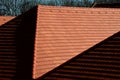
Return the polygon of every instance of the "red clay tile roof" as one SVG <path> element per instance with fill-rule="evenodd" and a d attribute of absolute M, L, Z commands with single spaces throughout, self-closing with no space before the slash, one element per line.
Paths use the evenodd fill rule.
<path fill-rule="evenodd" d="M 81 54 L 70 60 L 57 68 L 52 71 L 48 73 L 42 77 L 36 80 L 119 80 L 120 78 L 120 32 L 119 32 L 117 33 L 105 40 L 98 44 Z"/>
<path fill-rule="evenodd" d="M 9 21 L 15 17 L 11 16 L 0 16 L 0 25 L 1 25 Z"/>
<path fill-rule="evenodd" d="M 93 46 L 103 40 L 120 30 L 120 17 L 119 19 L 120 13 L 120 9 L 99 8 L 86 8 L 62 7 L 42 6 L 38 6 L 37 21 L 37 25 L 35 43 L 34 63 L 33 74 L 33 78 L 37 78 L 53 69 L 58 66 L 67 61 L 73 57 L 79 54 Z"/>
<path fill-rule="evenodd" d="M 37 8 L 35 7 L 22 15 L 18 16 L 15 18 L 0 26 L 0 80 L 32 80 L 32 72 L 33 58 L 34 42 L 35 35 L 36 19 L 36 10 Z"/>
<path fill-rule="evenodd" d="M 12 78 L 16 76 L 17 76 L 17 80 L 19 79 L 21 80 L 22 79 L 31 80 L 31 78 L 35 79 L 39 77 L 52 70 L 58 66 L 62 64 L 79 54 L 83 52 L 97 44 L 115 33 L 119 31 L 120 27 L 120 17 L 119 19 L 120 13 L 120 9 L 99 8 L 84 8 L 64 7 L 63 7 L 41 6 L 36 7 L 30 10 L 24 14 L 17 17 L 5 24 L 0 27 L 0 46 L 3 48 L 0 48 L 0 55 L 2 55 L 2 57 L 6 57 L 1 59 L 3 61 L 0 65 L 0 67 L 3 66 L 5 61 L 7 62 L 8 70 L 10 70 L 12 65 L 13 68 L 14 66 L 14 73 L 8 73 L 10 72 L 5 70 L 7 69 L 2 69 L 2 71 L 0 74 L 4 76 L 0 76 L 0 79 L 4 78 L 11 79 L 11 77 L 6 75 L 7 74 L 12 74 Z M 6 58 L 10 57 L 12 60 L 14 56 L 15 58 L 13 59 L 17 62 L 12 62 L 16 65 L 13 65 L 9 64 L 9 60 Z M 5 50 L 6 54 L 3 54 Z"/>
<path fill-rule="evenodd" d="M 16 75 L 16 66 L 18 59 L 15 58 L 19 58 L 15 55 L 17 55 L 16 52 L 16 34 L 17 36 L 16 30 L 16 26 L 17 28 L 20 24 L 19 25 L 19 21 L 16 21 L 19 19 L 17 19 L 13 21 L 13 19 L 12 21 L 9 19 L 12 19 L 15 17 L 0 17 L 0 19 L 4 20 L 2 22 L 2 24 L 0 24 L 0 80 L 13 80 Z M 7 22 L 8 21 L 10 22 Z"/>

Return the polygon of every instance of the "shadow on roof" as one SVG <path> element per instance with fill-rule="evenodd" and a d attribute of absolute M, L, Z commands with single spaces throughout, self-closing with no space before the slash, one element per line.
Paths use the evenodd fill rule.
<path fill-rule="evenodd" d="M 31 80 L 32 78 L 32 72 L 33 58 L 34 42 L 35 37 L 36 21 L 36 14 L 37 8 L 33 9 L 32 9 L 24 14 L 19 16 L 4 24 L 0 26 L 0 80 L 23 80 L 24 77 L 24 80 Z"/>
<path fill-rule="evenodd" d="M 91 48 L 79 55 L 73 58 L 67 62 L 58 67 L 50 72 L 46 74 L 38 79 L 36 80 L 48 80 L 46 79 L 57 80 L 55 79 L 60 80 L 72 80 L 89 79 L 97 79 L 114 80 L 119 80 L 120 78 L 120 72 L 119 74 L 120 70 L 120 32 L 117 33 L 103 41 Z"/>

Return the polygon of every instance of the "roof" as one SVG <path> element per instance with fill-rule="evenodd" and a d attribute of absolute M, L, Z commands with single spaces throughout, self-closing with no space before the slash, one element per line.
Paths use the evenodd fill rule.
<path fill-rule="evenodd" d="M 0 74 L 0 79 L 13 79 L 17 78 L 17 80 L 22 80 L 23 78 L 27 80 L 36 79 L 42 76 L 64 63 L 68 61 L 72 58 L 82 53 L 87 50 L 96 45 L 107 38 L 116 33 L 120 30 L 120 18 L 119 20 L 120 13 L 120 9 L 100 8 L 85 8 L 67 7 L 45 6 L 40 5 L 38 6 L 33 8 L 21 15 L 16 17 L 8 22 L 0 26 L 0 56 L 1 57 L 0 70 L 2 71 Z"/>
<path fill-rule="evenodd" d="M 112 36 L 98 44 L 86 51 L 72 59 L 62 65 L 45 75 L 40 79 L 37 80 L 49 80 L 47 79 L 52 80 L 82 80 L 80 79 L 86 80 L 90 80 L 88 79 L 94 80 L 92 79 L 97 80 L 119 80 L 120 78 L 120 66 L 119 62 L 120 58 L 120 32 L 116 33 Z"/>
<path fill-rule="evenodd" d="M 0 26 L 0 80 L 32 80 L 33 61 L 34 47 L 35 34 L 36 22 L 36 7 L 34 7 L 34 8 L 23 14 L 19 16 L 18 16 L 11 20 Z"/>
<path fill-rule="evenodd" d="M 47 72 L 51 71 L 51 70 L 65 62 L 79 54 L 93 46 L 102 41 L 108 37 L 112 35 L 120 30 L 120 22 L 119 24 L 120 19 L 118 18 L 120 11 L 120 9 L 116 9 L 100 8 L 84 8 L 66 7 L 62 7 L 44 6 L 40 6 L 42 5 L 38 6 L 37 19 L 36 37 L 35 42 L 35 47 L 34 68 L 33 73 L 34 73 L 33 77 L 36 78 L 46 73 Z"/>
<path fill-rule="evenodd" d="M 0 16 L 0 25 L 1 25 L 9 21 L 15 17 L 11 16 Z"/>

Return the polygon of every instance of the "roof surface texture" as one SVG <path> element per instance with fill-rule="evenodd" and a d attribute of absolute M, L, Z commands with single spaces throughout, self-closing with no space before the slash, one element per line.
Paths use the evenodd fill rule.
<path fill-rule="evenodd" d="M 38 6 L 37 21 L 37 25 L 36 34 L 35 43 L 34 66 L 34 78 L 36 78 L 42 75 L 51 70 L 75 56 L 79 54 L 93 46 L 103 40 L 110 36 L 119 31 L 120 27 L 120 22 L 119 24 L 120 18 L 117 16 L 120 16 L 120 9 L 94 8 L 81 8 L 61 7 L 43 6 Z"/>
<path fill-rule="evenodd" d="M 37 7 L 36 7 L 21 15 L 8 22 L 0 27 L 0 75 L 0 79 L 5 80 L 15 80 L 13 79 L 21 80 L 25 79 L 27 80 L 36 79 L 44 75 L 48 72 L 59 66 L 74 57 L 85 51 L 104 40 L 110 36 L 116 33 L 120 30 L 120 9 L 98 8 L 86 8 L 64 7 L 42 6 L 41 5 Z M 105 48 L 101 48 L 99 49 L 103 49 Z"/>
<path fill-rule="evenodd" d="M 11 16 L 0 16 L 0 25 L 1 25 L 9 21 L 15 17 Z"/>
<path fill-rule="evenodd" d="M 32 72 L 33 66 L 32 68 L 33 63 L 34 43 L 35 36 L 36 18 L 36 10 L 37 8 L 35 7 L 24 14 L 17 17 L 4 24 L 0 26 L 0 80 L 32 80 Z"/>
<path fill-rule="evenodd" d="M 119 32 L 115 34 L 102 42 L 98 44 L 86 51 L 79 55 L 62 65 L 45 75 L 40 79 L 37 80 L 82 80 L 80 79 L 85 80 L 119 80 L 120 78 L 120 32 Z"/>

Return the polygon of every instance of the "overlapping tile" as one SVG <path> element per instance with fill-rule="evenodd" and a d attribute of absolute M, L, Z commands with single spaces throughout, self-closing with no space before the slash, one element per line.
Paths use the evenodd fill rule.
<path fill-rule="evenodd" d="M 0 25 L 4 24 L 14 18 L 13 16 L 0 16 Z"/>
<path fill-rule="evenodd" d="M 80 54 L 74 58 L 73 58 L 67 62 L 55 69 L 48 73 L 42 77 L 37 80 L 51 80 L 49 79 L 54 80 L 91 80 L 89 79 L 94 80 L 119 80 L 120 78 L 120 63 L 119 65 L 120 61 L 120 32 L 118 32 L 116 33 L 110 37 L 96 45 L 86 51 L 81 54 Z"/>
<path fill-rule="evenodd" d="M 41 6 L 36 7 L 21 15 L 8 22 L 0 27 L 0 41 L 5 41 L 4 42 L 0 42 L 0 44 L 4 44 L 3 46 L 1 45 L 0 47 L 2 47 L 0 50 L 1 55 L 5 57 L 9 57 L 11 55 L 16 58 L 15 59 L 11 59 L 13 58 L 11 56 L 10 59 L 15 61 L 15 63 L 14 61 L 15 66 L 11 66 L 15 69 L 13 74 L 14 78 L 16 78 L 21 80 L 22 79 L 36 79 L 42 76 L 48 72 L 59 66 L 77 55 L 78 55 L 83 52 L 109 37 L 110 36 L 119 31 L 120 27 L 119 28 L 120 24 L 119 22 L 120 20 L 119 16 L 120 11 L 119 9 L 99 8 L 86 8 L 66 7 L 59 7 L 47 6 L 43 6 L 39 5 Z M 5 72 L 4 77 L 2 72 L 6 70 L 4 68 L 3 70 L 0 74 L 1 74 L 0 79 L 1 79 L 5 78 L 6 74 L 10 72 Z M 7 79 L 8 79 L 12 80 L 13 78 L 8 76 Z M 6 54 L 3 54 L 3 50 L 5 50 Z M 16 45 L 13 45 L 9 46 L 11 43 Z M 1 63 L 0 67 L 4 65 Z M 8 66 L 10 66 L 9 63 L 8 64 L 7 62 Z M 3 61 L 4 62 L 2 58 L 1 62 Z M 5 60 L 7 60 L 7 58 L 4 59 Z M 10 53 L 10 55 L 7 54 Z M 6 51 L 7 48 L 7 53 Z M 8 68 L 11 69 L 10 67 Z"/>
<path fill-rule="evenodd" d="M 110 36 L 119 31 L 120 27 L 120 22 L 119 24 L 120 18 L 117 16 L 120 16 L 120 9 L 99 8 L 85 8 L 63 7 L 43 6 L 38 6 L 37 21 L 37 25 L 35 42 L 35 46 L 34 63 L 34 68 L 33 70 L 34 78 L 36 78 L 48 72 L 58 66 L 67 61 L 73 57 L 81 53 L 86 50 L 105 39 Z"/>

